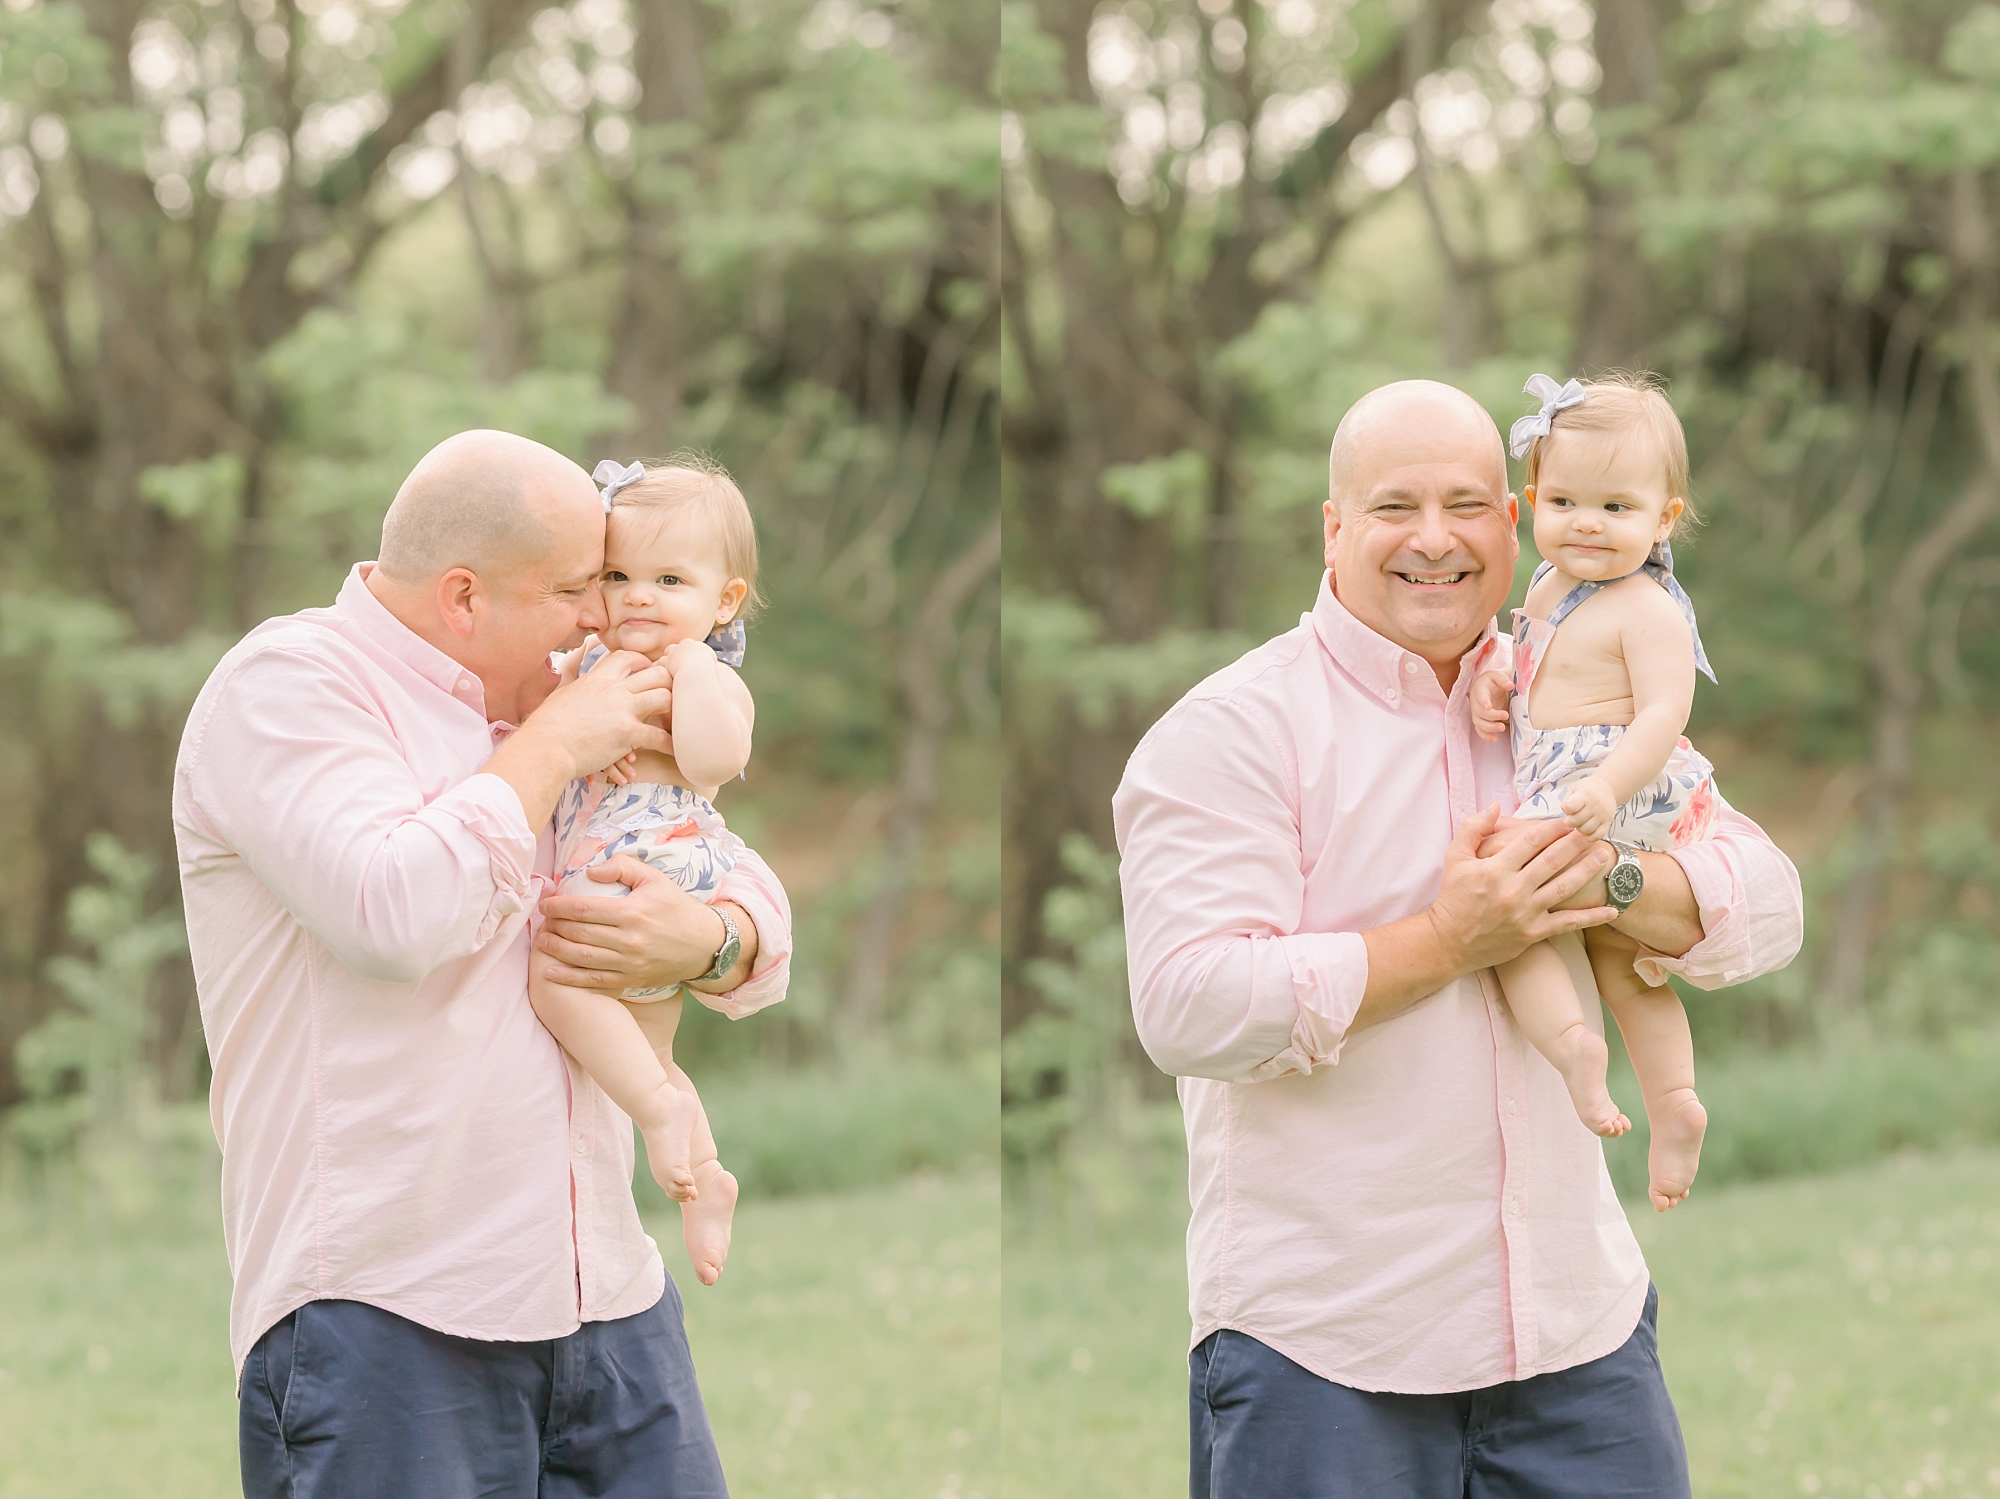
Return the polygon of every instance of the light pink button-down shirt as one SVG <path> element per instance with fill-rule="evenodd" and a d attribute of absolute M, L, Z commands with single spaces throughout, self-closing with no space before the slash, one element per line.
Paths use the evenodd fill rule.
<path fill-rule="evenodd" d="M 1179 1081 L 1190 1156 L 1190 1296 L 1195 1344 L 1222 1327 L 1244 1331 L 1321 1376 L 1363 1390 L 1429 1393 L 1471 1389 L 1574 1366 L 1612 1352 L 1633 1332 L 1649 1275 L 1606 1172 L 1599 1141 L 1578 1121 L 1559 1076 L 1514 1027 L 1490 971 L 1460 979 L 1378 1025 L 1346 1033 L 1365 990 L 1368 957 L 1360 932 L 1422 911 L 1436 895 L 1445 849 L 1462 819 L 1494 802 L 1513 807 L 1511 750 L 1473 732 L 1466 694 L 1478 670 L 1506 664 L 1507 640 L 1490 629 L 1466 657 L 1449 698 L 1426 663 L 1356 622 L 1325 585 L 1302 623 L 1196 687 L 1156 724 L 1134 752 L 1115 800 L 1134 1016 L 1148 1055 Z M 1706 938 L 1681 958 L 1655 961 L 1703 988 L 1737 982 L 1789 962 L 1802 940 L 1802 904 L 1796 870 L 1752 822 L 1725 809 L 1715 839 L 1676 852 L 1698 901 Z M 1580 993 L 1596 994 L 1579 940 L 1563 944 Z"/>
<path fill-rule="evenodd" d="M 364 563 L 349 576 L 334 606 L 265 622 L 225 655 L 191 709 L 177 766 L 173 809 L 191 950 L 212 1066 L 211 1115 L 223 1152 L 224 1231 L 233 1278 L 231 1348 L 237 1369 L 268 1327 L 309 1299 L 361 1300 L 445 1333 L 486 1340 L 543 1340 L 648 1308 L 664 1290 L 662 1258 L 635 1214 L 632 1125 L 540 1026 L 526 997 L 531 915 L 553 867 L 551 830 L 530 828 L 513 788 L 480 770 L 509 726 L 488 724 L 480 681 L 399 623 L 366 588 Z M 791 918 L 782 887 L 764 864 L 745 849 L 719 894 L 748 910 L 761 938 L 756 973 L 715 1007 L 739 1016 L 783 998 L 788 980 Z"/>

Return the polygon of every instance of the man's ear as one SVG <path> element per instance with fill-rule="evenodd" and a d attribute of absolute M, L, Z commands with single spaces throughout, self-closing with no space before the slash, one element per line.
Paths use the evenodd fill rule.
<path fill-rule="evenodd" d="M 447 570 L 437 581 L 436 598 L 439 616 L 446 629 L 460 638 L 469 638 L 478 624 L 478 616 L 485 604 L 484 589 L 476 575 L 467 568 L 458 567 Z"/>
<path fill-rule="evenodd" d="M 1340 509 L 1336 500 L 1330 498 L 1323 506 L 1324 526 L 1324 563 L 1329 568 L 1333 567 L 1335 542 L 1342 523 Z"/>
<path fill-rule="evenodd" d="M 731 578 L 720 593 L 715 622 L 719 626 L 727 624 L 737 616 L 747 598 L 748 583 L 740 578 Z"/>

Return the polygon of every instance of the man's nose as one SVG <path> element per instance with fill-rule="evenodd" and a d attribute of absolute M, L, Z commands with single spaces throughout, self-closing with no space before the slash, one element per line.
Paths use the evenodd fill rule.
<path fill-rule="evenodd" d="M 1426 506 L 1420 511 L 1417 531 L 1411 542 L 1412 549 L 1433 560 L 1441 558 L 1456 548 L 1457 540 L 1441 507 Z"/>
<path fill-rule="evenodd" d="M 594 582 L 586 590 L 584 602 L 577 619 L 578 628 L 589 633 L 600 633 L 605 627 L 607 619 L 601 588 Z"/>

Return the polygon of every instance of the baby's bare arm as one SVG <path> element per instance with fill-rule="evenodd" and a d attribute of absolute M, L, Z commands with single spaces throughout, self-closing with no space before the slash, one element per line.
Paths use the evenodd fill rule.
<path fill-rule="evenodd" d="M 1692 636 L 1681 610 L 1662 589 L 1627 591 L 1619 598 L 1618 639 L 1631 687 L 1634 715 L 1625 733 L 1595 773 L 1612 786 L 1616 805 L 1621 805 L 1659 778 L 1682 735 L 1692 706 L 1696 669 Z"/>
<path fill-rule="evenodd" d="M 707 646 L 698 642 L 684 642 L 671 648 L 666 657 L 673 669 L 674 716 L 672 731 L 674 760 L 682 776 L 695 787 L 719 787 L 734 779 L 745 768 L 751 749 L 755 705 L 739 674 L 719 661 Z"/>

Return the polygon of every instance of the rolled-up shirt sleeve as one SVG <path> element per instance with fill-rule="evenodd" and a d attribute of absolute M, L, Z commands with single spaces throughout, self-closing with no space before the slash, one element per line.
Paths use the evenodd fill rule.
<path fill-rule="evenodd" d="M 211 705 L 181 768 L 192 808 L 304 927 L 343 964 L 364 978 L 396 983 L 417 983 L 436 968 L 485 947 L 507 919 L 529 908 L 537 840 L 515 791 L 499 777 L 478 773 L 427 798 L 365 681 L 330 668 L 324 660 L 268 648 L 241 661 Z"/>
<path fill-rule="evenodd" d="M 1803 902 L 1801 882 L 1795 866 L 1754 821 L 1724 805 L 1712 837 L 1670 852 L 1687 874 L 1698 908 L 1705 937 L 1680 957 L 1647 952 L 1635 961 L 1635 969 L 1652 984 L 1663 984 L 1672 973 L 1705 990 L 1731 985 L 1775 971 L 1794 960 L 1803 942 Z"/>
<path fill-rule="evenodd" d="M 735 989 L 718 994 L 690 990 L 702 1004 L 736 1020 L 782 1001 L 787 995 L 792 951 L 792 919 L 787 895 L 780 881 L 761 857 L 731 834 L 735 864 L 715 892 L 714 901 L 739 904 L 757 926 L 758 953 L 749 975 Z"/>
<path fill-rule="evenodd" d="M 1368 954 L 1359 933 L 1299 931 L 1305 895 L 1295 769 L 1279 735 L 1239 703 L 1188 698 L 1157 723 L 1132 756 L 1112 806 L 1119 849 L 1132 1009 L 1140 1040 L 1154 1063 L 1169 1074 L 1234 1082 L 1262 1081 L 1334 1062 L 1366 987 Z"/>

